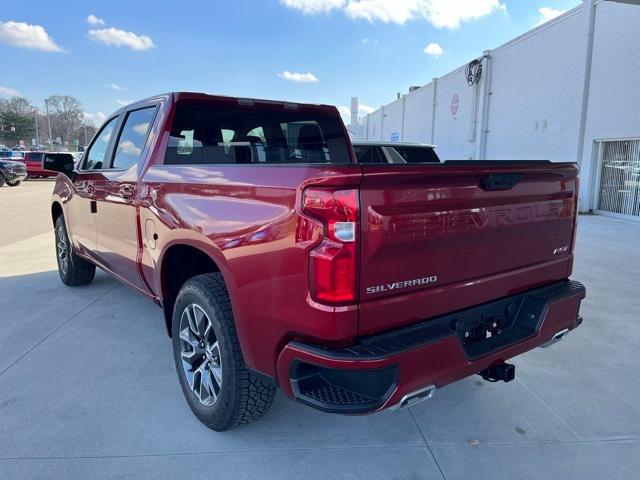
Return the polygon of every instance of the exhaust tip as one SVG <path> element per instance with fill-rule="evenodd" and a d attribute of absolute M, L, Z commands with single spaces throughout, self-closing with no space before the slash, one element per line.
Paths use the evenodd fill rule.
<path fill-rule="evenodd" d="M 405 409 L 415 405 L 423 401 L 430 399 L 438 388 L 434 384 L 429 386 L 410 393 L 406 395 L 395 405 L 390 408 L 392 410 L 397 411 Z"/>
<path fill-rule="evenodd" d="M 554 335 L 551 340 L 541 345 L 542 348 L 547 348 L 557 343 L 565 338 L 566 338 L 569 333 L 570 329 L 565 329 L 561 331 L 560 331 L 555 334 Z"/>

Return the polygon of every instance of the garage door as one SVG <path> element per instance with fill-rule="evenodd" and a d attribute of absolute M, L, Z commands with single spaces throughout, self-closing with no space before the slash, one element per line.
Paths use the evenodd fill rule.
<path fill-rule="evenodd" d="M 602 159 L 599 189 L 598 210 L 604 213 L 611 213 L 635 217 L 640 217 L 640 140 L 630 140 L 628 141 L 621 141 L 603 142 Z"/>

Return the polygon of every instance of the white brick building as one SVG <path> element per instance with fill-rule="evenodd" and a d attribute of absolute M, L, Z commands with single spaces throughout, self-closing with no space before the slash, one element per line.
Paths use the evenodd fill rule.
<path fill-rule="evenodd" d="M 583 4 L 555 19 L 487 53 L 482 61 L 483 71 L 480 82 L 470 87 L 465 76 L 466 65 L 411 92 L 363 118 L 359 130 L 361 139 L 414 141 L 435 144 L 442 159 L 546 159 L 554 161 L 577 161 L 582 165 L 580 211 L 594 210 L 640 218 L 640 0 L 584 0 Z"/>

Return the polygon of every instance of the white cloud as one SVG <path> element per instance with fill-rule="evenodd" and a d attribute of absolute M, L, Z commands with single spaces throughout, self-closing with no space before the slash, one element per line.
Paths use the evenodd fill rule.
<path fill-rule="evenodd" d="M 351 111 L 349 107 L 342 105 L 338 105 L 337 108 L 343 120 L 346 125 L 350 125 L 351 121 Z M 359 104 L 359 109 L 358 116 L 361 117 L 367 114 L 371 113 L 376 110 L 372 107 L 363 104 Z"/>
<path fill-rule="evenodd" d="M 349 107 L 341 105 L 340 104 L 337 108 L 345 124 L 348 125 L 351 123 L 351 112 Z"/>
<path fill-rule="evenodd" d="M 100 125 L 106 120 L 106 115 L 102 112 L 100 111 L 96 113 L 91 113 L 85 112 L 84 115 L 85 121 L 89 123 Z"/>
<path fill-rule="evenodd" d="M 22 96 L 20 92 L 12 88 L 1 86 L 0 87 L 0 98 L 6 98 L 17 97 Z"/>
<path fill-rule="evenodd" d="M 145 123 L 136 124 L 133 128 L 134 132 L 141 136 L 146 136 L 150 124 L 149 122 L 145 122 Z"/>
<path fill-rule="evenodd" d="M 126 106 L 132 103 L 130 100 L 126 100 L 118 99 L 115 101 L 121 106 Z"/>
<path fill-rule="evenodd" d="M 97 26 L 98 25 L 105 25 L 105 21 L 102 19 L 92 14 L 90 14 L 86 19 L 87 23 L 91 25 Z"/>
<path fill-rule="evenodd" d="M 139 156 L 142 152 L 140 148 L 136 146 L 133 142 L 129 140 L 126 140 L 119 145 L 119 149 L 127 154 L 135 156 Z"/>
<path fill-rule="evenodd" d="M 312 15 L 320 13 L 327 13 L 334 9 L 341 8 L 346 4 L 346 0 L 280 0 L 280 3 L 287 7 L 299 10 L 305 14 Z"/>
<path fill-rule="evenodd" d="M 0 22 L 0 43 L 12 46 L 48 52 L 61 52 L 63 51 L 48 34 L 42 26 L 38 25 L 32 25 L 21 22 L 7 21 L 9 22 Z"/>
<path fill-rule="evenodd" d="M 150 37 L 145 35 L 138 35 L 134 33 L 114 28 L 109 28 L 107 29 L 89 30 L 88 35 L 93 40 L 108 46 L 122 47 L 125 46 L 130 48 L 133 50 L 147 50 L 155 47 L 155 45 Z"/>
<path fill-rule="evenodd" d="M 310 15 L 328 12 L 335 9 L 341 9 L 350 17 L 356 19 L 364 19 L 371 22 L 378 21 L 389 23 L 403 24 L 410 20 L 424 19 L 437 28 L 445 28 L 454 29 L 459 27 L 462 22 L 474 20 L 490 14 L 496 11 L 506 11 L 506 5 L 499 0 L 323 0 L 281 0 L 282 5 L 296 9 Z"/>
<path fill-rule="evenodd" d="M 437 43 L 430 43 L 424 48 L 423 52 L 431 56 L 438 57 L 439 57 L 444 53 L 443 48 Z"/>
<path fill-rule="evenodd" d="M 375 111 L 376 109 L 373 107 L 363 104 L 359 104 L 359 113 L 360 115 L 369 114 Z"/>
<path fill-rule="evenodd" d="M 368 44 L 379 44 L 379 40 L 378 39 L 364 38 L 361 40 L 361 44 L 365 45 Z"/>
<path fill-rule="evenodd" d="M 555 9 L 547 7 L 541 7 L 538 11 L 540 15 L 539 22 L 538 20 L 537 26 L 541 25 L 565 13 L 566 10 Z"/>
<path fill-rule="evenodd" d="M 300 73 L 290 72 L 286 70 L 278 74 L 279 77 L 289 81 L 300 83 L 315 83 L 319 81 L 319 80 L 314 74 L 310 73 Z"/>
<path fill-rule="evenodd" d="M 106 86 L 111 89 L 117 91 L 124 91 L 128 90 L 124 87 L 113 83 L 109 84 L 106 85 Z"/>

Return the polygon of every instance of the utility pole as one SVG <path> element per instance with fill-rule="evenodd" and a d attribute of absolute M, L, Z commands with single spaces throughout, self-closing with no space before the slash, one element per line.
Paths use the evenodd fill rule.
<path fill-rule="evenodd" d="M 88 146 L 87 129 L 87 125 L 86 120 L 85 118 L 84 125 L 84 134 L 85 138 L 84 147 L 86 148 L 87 144 Z"/>
<path fill-rule="evenodd" d="M 45 104 L 46 112 L 48 127 L 50 148 L 52 152 L 53 150 L 53 142 L 49 112 L 47 99 L 44 100 Z"/>
<path fill-rule="evenodd" d="M 37 108 L 34 108 L 35 126 L 35 130 L 36 146 L 37 149 L 40 144 L 39 140 L 38 121 L 38 112 Z"/>

